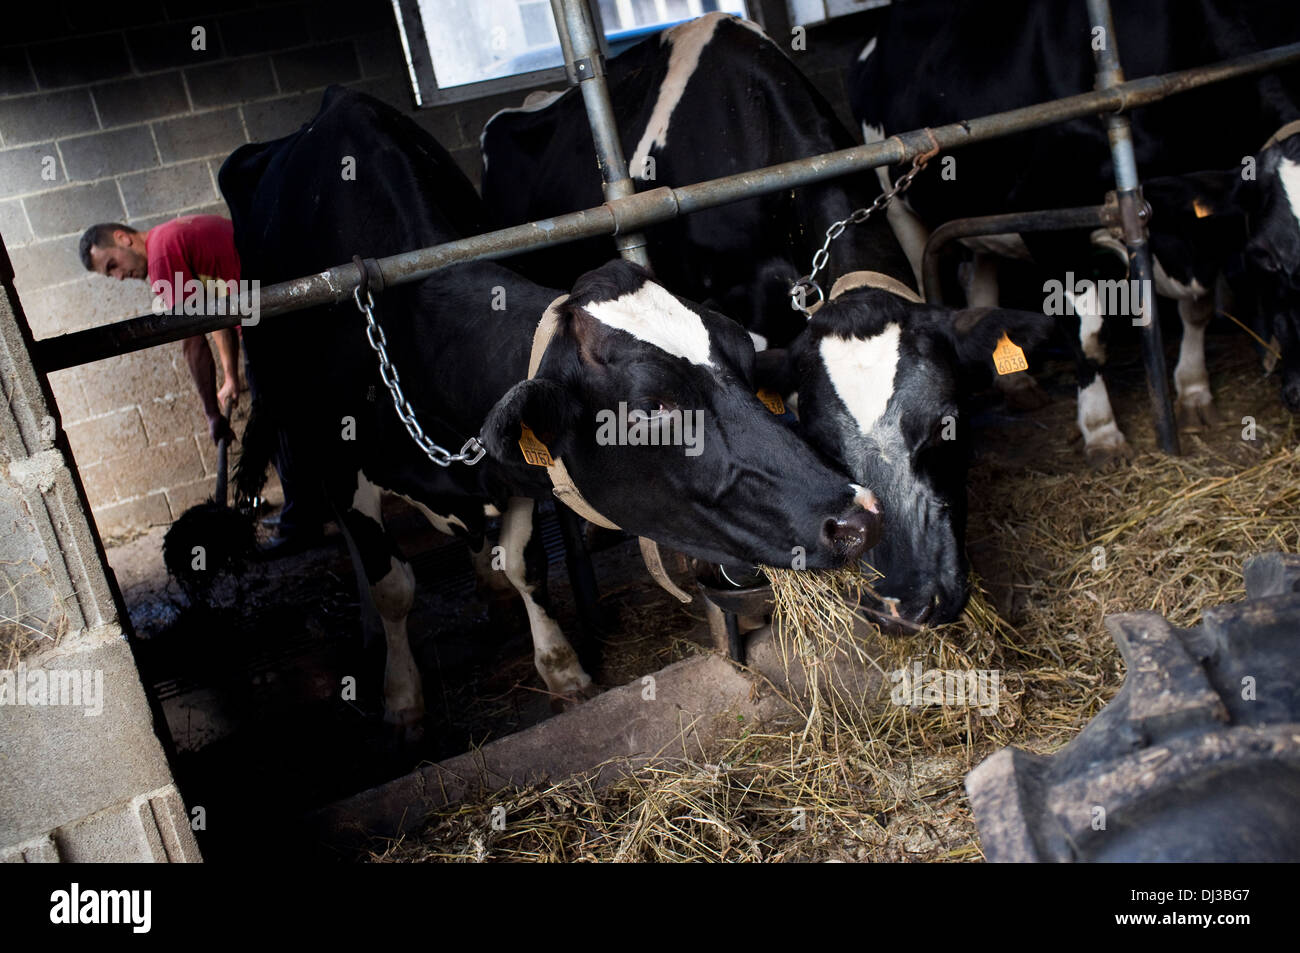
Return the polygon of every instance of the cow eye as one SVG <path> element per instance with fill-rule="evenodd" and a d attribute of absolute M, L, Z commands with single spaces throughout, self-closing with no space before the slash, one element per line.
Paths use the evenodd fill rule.
<path fill-rule="evenodd" d="M 1260 269 L 1271 272 L 1280 272 L 1280 267 L 1272 251 L 1268 246 L 1258 243 L 1252 243 L 1247 245 L 1247 254 L 1253 263 Z"/>
<path fill-rule="evenodd" d="M 643 398 L 632 403 L 629 409 L 629 416 L 642 416 L 652 419 L 661 417 L 676 409 L 676 405 L 670 399 L 659 397 Z"/>

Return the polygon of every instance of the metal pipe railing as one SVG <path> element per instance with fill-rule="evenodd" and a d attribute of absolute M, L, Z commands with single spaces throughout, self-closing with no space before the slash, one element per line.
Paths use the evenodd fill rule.
<path fill-rule="evenodd" d="M 1171 403 L 1162 336 L 1154 299 L 1152 259 L 1148 239 L 1148 213 L 1141 195 L 1130 121 L 1126 115 L 1110 114 L 1105 120 L 1115 177 L 1119 216 L 1129 261 L 1130 278 L 1137 282 L 1142 317 L 1134 323 L 1141 327 L 1141 351 L 1159 444 L 1166 453 L 1177 455 L 1180 451 L 1179 435 Z M 1093 31 L 1102 30 L 1100 47 L 1094 44 L 1097 88 L 1105 90 L 1119 87 L 1124 81 L 1109 0 L 1086 0 Z"/>
<path fill-rule="evenodd" d="M 906 132 L 886 140 L 675 188 L 662 187 L 607 202 L 602 206 L 478 235 L 373 261 L 387 286 L 420 280 L 451 265 L 473 260 L 500 259 L 525 251 L 596 236 L 635 231 L 692 212 L 767 193 L 805 185 L 883 165 L 906 162 L 935 146 L 950 149 L 1084 116 L 1129 110 L 1208 85 L 1300 62 L 1300 42 L 1201 67 L 1129 81 L 1109 88 L 921 131 Z M 36 342 L 34 361 L 46 373 L 240 324 L 239 315 L 183 317 L 152 314 Z M 362 271 L 350 263 L 260 289 L 259 318 L 348 299 L 360 280 Z"/>
<path fill-rule="evenodd" d="M 629 175 L 606 81 L 603 58 L 587 0 L 550 0 L 565 56 L 570 82 L 579 86 L 587 113 L 606 200 L 616 200 L 633 195 L 637 190 Z M 637 232 L 615 234 L 615 242 L 621 256 L 645 267 L 650 267 L 644 236 Z"/>
<path fill-rule="evenodd" d="M 922 280 L 924 297 L 927 303 L 944 305 L 940 269 L 941 254 L 950 243 L 965 238 L 1043 231 L 1055 231 L 1084 228 L 1113 227 L 1119 224 L 1117 206 L 1109 202 L 1104 205 L 1073 208 L 1007 213 L 951 220 L 936 228 L 927 240 L 923 256 Z"/>

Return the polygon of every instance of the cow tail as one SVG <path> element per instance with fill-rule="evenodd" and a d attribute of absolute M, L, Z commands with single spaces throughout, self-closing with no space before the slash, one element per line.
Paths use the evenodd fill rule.
<path fill-rule="evenodd" d="M 250 507 L 254 499 L 260 495 L 267 481 L 267 473 L 279 441 L 275 418 L 263 401 L 254 399 L 251 407 L 250 416 L 242 438 L 242 451 L 234 469 L 235 506 L 242 509 Z"/>

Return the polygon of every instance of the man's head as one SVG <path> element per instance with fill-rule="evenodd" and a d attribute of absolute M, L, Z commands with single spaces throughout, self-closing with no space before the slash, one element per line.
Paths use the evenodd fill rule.
<path fill-rule="evenodd" d="M 91 226 L 82 236 L 79 246 L 79 254 L 84 267 L 99 274 L 120 280 L 130 278 L 147 280 L 148 274 L 145 235 L 125 225 L 114 223 L 104 223 Z"/>

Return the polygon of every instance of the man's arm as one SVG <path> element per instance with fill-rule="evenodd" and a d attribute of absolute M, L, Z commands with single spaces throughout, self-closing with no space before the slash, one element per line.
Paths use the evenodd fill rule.
<path fill-rule="evenodd" d="M 214 331 L 214 337 L 224 373 L 224 381 L 217 392 L 218 407 L 233 407 L 238 403 L 239 385 L 238 359 L 239 353 L 239 337 L 235 328 L 226 328 Z"/>
<path fill-rule="evenodd" d="M 221 413 L 215 386 L 215 365 L 207 339 L 203 334 L 182 340 L 182 348 L 193 379 L 203 405 L 204 412 L 208 422 L 210 435 L 215 444 L 224 436 L 233 437 L 228 421 Z"/>

